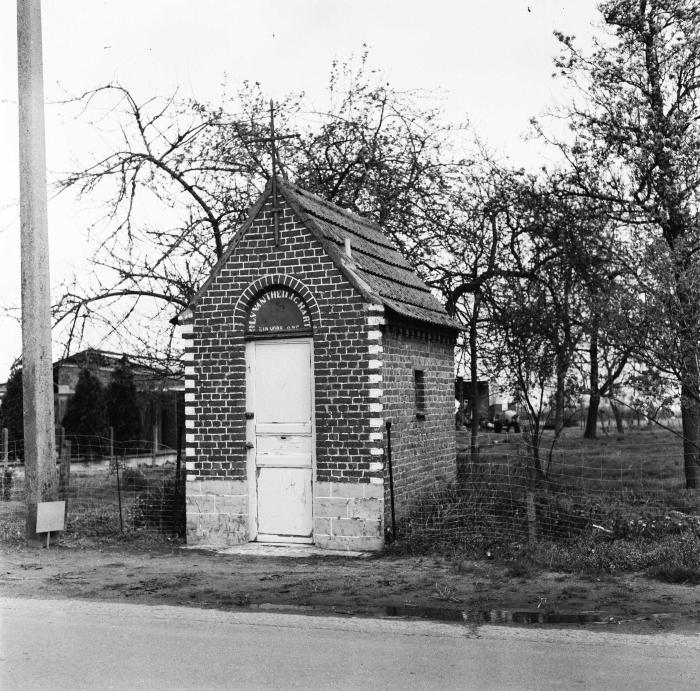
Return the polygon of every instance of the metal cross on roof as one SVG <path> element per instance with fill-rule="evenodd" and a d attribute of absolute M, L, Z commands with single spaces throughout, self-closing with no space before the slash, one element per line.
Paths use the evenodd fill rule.
<path fill-rule="evenodd" d="M 299 136 L 298 134 L 276 135 L 275 131 L 274 114 L 274 104 L 271 98 L 270 103 L 270 136 L 252 139 L 246 141 L 251 142 L 270 143 L 272 166 L 272 174 L 271 178 L 272 182 L 274 233 L 275 246 L 279 246 L 279 221 L 278 216 L 280 209 L 278 205 L 277 172 L 278 164 L 284 178 L 286 179 L 286 175 L 283 167 L 278 157 L 277 142 L 281 140 L 295 138 Z"/>

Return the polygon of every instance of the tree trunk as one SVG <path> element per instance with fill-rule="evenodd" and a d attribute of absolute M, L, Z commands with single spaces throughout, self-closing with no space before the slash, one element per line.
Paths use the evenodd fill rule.
<path fill-rule="evenodd" d="M 683 444 L 685 489 L 696 489 L 698 480 L 698 434 L 700 426 L 700 412 L 698 404 L 690 389 L 690 381 L 685 381 L 681 389 L 681 413 L 683 429 Z M 690 373 L 689 380 L 694 375 L 697 382 L 697 363 L 693 362 L 689 365 L 694 371 Z"/>
<path fill-rule="evenodd" d="M 563 355 L 559 354 L 556 359 L 556 380 L 555 403 L 555 418 L 554 423 L 555 431 L 555 435 L 559 435 L 564 427 L 564 413 L 565 395 L 566 375 L 568 367 Z"/>
<path fill-rule="evenodd" d="M 614 402 L 610 401 L 610 406 L 615 419 L 616 425 L 616 429 L 619 434 L 624 434 L 624 428 L 622 416 L 621 412 L 618 406 Z"/>
<path fill-rule="evenodd" d="M 697 446 L 698 440 L 698 416 L 694 406 L 682 404 L 681 411 L 683 430 L 683 449 L 684 463 L 685 489 L 693 489 L 697 488 L 697 466 L 696 464 L 698 456 Z"/>
<path fill-rule="evenodd" d="M 583 437 L 589 439 L 595 439 L 597 435 L 597 423 L 600 400 L 599 374 L 598 357 L 598 334 L 597 323 L 593 322 L 589 351 L 590 373 L 590 396 L 585 428 Z"/>
<path fill-rule="evenodd" d="M 591 393 L 589 403 L 586 419 L 586 424 L 583 437 L 589 439 L 595 439 L 597 436 L 598 412 L 599 412 L 600 396 L 598 392 L 594 393 Z"/>

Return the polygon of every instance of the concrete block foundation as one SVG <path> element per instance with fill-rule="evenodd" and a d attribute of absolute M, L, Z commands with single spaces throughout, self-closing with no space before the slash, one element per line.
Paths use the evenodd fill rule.
<path fill-rule="evenodd" d="M 332 550 L 371 551 L 381 550 L 384 546 L 383 505 L 384 488 L 381 484 L 357 483 L 316 482 L 314 486 L 314 525 L 313 542 L 319 547 Z M 245 543 L 250 540 L 248 494 L 247 482 L 232 480 L 195 480 L 187 483 L 187 544 L 219 548 Z"/>

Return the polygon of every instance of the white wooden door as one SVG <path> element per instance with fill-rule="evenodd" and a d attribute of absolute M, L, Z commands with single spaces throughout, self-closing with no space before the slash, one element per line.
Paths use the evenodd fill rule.
<path fill-rule="evenodd" d="M 254 413 L 247 430 L 254 435 L 253 441 L 255 497 L 258 541 L 277 542 L 312 542 L 312 472 L 314 441 L 313 431 L 312 370 L 312 343 L 310 339 L 276 340 L 258 341 L 249 343 L 248 411 Z"/>

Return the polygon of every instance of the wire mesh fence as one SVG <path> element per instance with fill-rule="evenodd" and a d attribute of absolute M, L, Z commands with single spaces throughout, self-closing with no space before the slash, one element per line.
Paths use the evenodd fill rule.
<path fill-rule="evenodd" d="M 551 437 L 536 449 L 521 435 L 492 439 L 482 438 L 478 455 L 474 460 L 466 449 L 469 440 L 462 436 L 458 460 L 461 470 L 458 482 L 438 488 L 410 500 L 397 529 L 398 536 L 417 548 L 469 547 L 485 551 L 548 541 L 557 542 L 635 540 L 659 541 L 670 535 L 700 536 L 700 502 L 695 492 L 685 490 L 682 442 L 670 434 L 640 433 L 589 441 L 580 438 L 575 429 L 569 437 L 554 444 Z"/>
<path fill-rule="evenodd" d="M 83 536 L 103 536 L 142 533 L 171 537 L 184 535 L 185 513 L 184 482 L 184 463 L 182 471 L 176 450 L 141 440 L 115 442 L 111 438 L 83 435 L 60 440 L 55 479 L 57 498 L 66 500 L 66 533 Z M 26 486 L 21 443 L 7 440 L 0 477 L 0 539 L 24 537 L 26 518 Z"/>
<path fill-rule="evenodd" d="M 530 544 L 539 541 L 576 542 L 635 539 L 658 540 L 670 535 L 700 535 L 700 502 L 697 495 L 684 489 L 682 442 L 672 435 L 637 432 L 588 442 L 576 429 L 553 446 L 547 437 L 536 451 L 521 434 L 480 439 L 479 458 L 471 460 L 466 435 L 458 437 L 460 480 L 417 496 L 401 497 L 397 537 L 417 548 L 444 549 L 467 547 L 488 550 L 493 546 Z M 60 457 L 56 467 L 59 496 L 67 501 L 67 534 L 86 536 L 110 536 L 124 534 L 183 537 L 185 528 L 184 463 L 179 464 L 177 451 L 140 440 L 117 444 L 104 437 L 74 437 L 59 444 Z M 24 467 L 21 462 L 21 445 L 8 441 L 0 474 L 0 540 L 24 536 L 26 511 Z M 539 472 L 533 458 L 539 458 Z"/>

